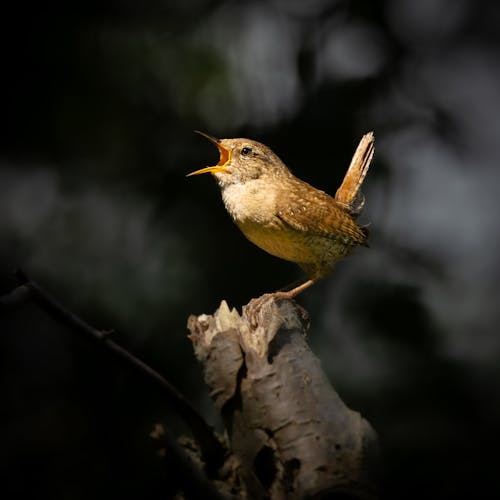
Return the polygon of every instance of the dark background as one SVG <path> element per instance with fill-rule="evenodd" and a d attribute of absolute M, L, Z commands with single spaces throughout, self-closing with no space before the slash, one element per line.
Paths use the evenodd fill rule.
<path fill-rule="evenodd" d="M 21 267 L 95 327 L 115 330 L 114 338 L 165 374 L 214 425 L 219 425 L 191 351 L 185 325 L 189 313 L 211 313 L 223 298 L 237 308 L 264 292 L 274 290 L 300 276 L 294 265 L 271 257 L 244 240 L 223 209 L 216 183 L 209 176 L 186 179 L 184 174 L 217 161 L 216 149 L 191 131 L 197 128 L 221 137 L 249 136 L 271 146 L 298 176 L 333 194 L 363 133 L 376 131 L 376 156 L 365 185 L 367 204 L 361 221 L 371 224 L 371 249 L 359 249 L 328 278 L 298 298 L 312 316 L 310 342 L 344 401 L 367 417 L 379 433 L 384 455 L 384 498 L 498 498 L 500 427 L 499 243 L 500 79 L 500 3 L 469 0 L 308 1 L 288 0 L 231 2 L 202 0 L 178 2 L 117 0 L 108 2 L 13 2 L 3 6 L 0 21 L 0 124 L 0 294 L 14 287 L 13 269 Z M 155 456 L 147 436 L 155 421 L 162 421 L 176 432 L 185 431 L 156 390 L 108 355 L 56 323 L 30 304 L 0 316 L 0 493 L 3 498 L 170 498 L 170 480 Z"/>

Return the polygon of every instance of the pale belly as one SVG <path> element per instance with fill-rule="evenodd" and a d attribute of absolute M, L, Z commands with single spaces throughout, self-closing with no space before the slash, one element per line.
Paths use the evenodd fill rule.
<path fill-rule="evenodd" d="M 351 253 L 352 247 L 336 241 L 332 239 L 317 235 L 309 235 L 292 229 L 279 223 L 271 224 L 266 226 L 248 223 L 236 223 L 248 240 L 270 254 L 280 258 L 300 264 L 306 264 L 320 268 L 326 265 L 331 264 Z"/>

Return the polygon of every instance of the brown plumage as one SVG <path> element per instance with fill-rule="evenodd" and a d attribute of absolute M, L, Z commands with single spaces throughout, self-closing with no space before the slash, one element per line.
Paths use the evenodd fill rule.
<path fill-rule="evenodd" d="M 356 212 L 349 209 L 349 204 L 337 202 L 334 198 L 294 176 L 282 161 L 266 146 L 258 142 L 243 138 L 219 140 L 201 133 L 217 146 L 220 152 L 220 160 L 217 165 L 196 171 L 188 175 L 212 173 L 220 186 L 225 206 L 233 220 L 247 238 L 262 249 L 275 256 L 297 263 L 306 271 L 310 279 L 301 285 L 287 292 L 275 292 L 277 296 L 290 298 L 295 296 L 313 283 L 331 272 L 336 261 L 350 254 L 357 245 L 367 245 L 367 230 L 358 225 L 351 214 Z M 359 187 L 352 197 L 357 199 Z"/>

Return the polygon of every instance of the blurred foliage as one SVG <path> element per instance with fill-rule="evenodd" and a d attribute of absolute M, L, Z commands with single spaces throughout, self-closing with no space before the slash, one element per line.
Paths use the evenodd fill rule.
<path fill-rule="evenodd" d="M 185 335 L 188 314 L 213 311 L 223 297 L 237 308 L 261 293 L 280 287 L 300 276 L 294 266 L 268 256 L 244 240 L 224 212 L 215 183 L 209 178 L 184 179 L 186 173 L 215 161 L 216 150 L 191 132 L 197 128 L 222 137 L 250 136 L 271 146 L 298 176 L 327 191 L 335 192 L 362 132 L 376 132 L 376 159 L 366 182 L 367 207 L 362 221 L 371 223 L 371 249 L 360 249 L 329 278 L 299 298 L 312 315 L 311 342 L 344 400 L 363 413 L 380 433 L 385 457 L 384 498 L 494 498 L 500 493 L 494 455 L 499 439 L 499 309 L 498 164 L 500 160 L 500 74 L 498 69 L 500 8 L 495 1 L 449 0 L 399 1 L 297 0 L 248 1 L 192 0 L 188 2 L 114 0 L 110 2 L 11 3 L 3 7 L 0 30 L 2 70 L 0 157 L 0 293 L 15 286 L 11 271 L 19 265 L 96 327 L 116 330 L 115 338 L 165 374 L 213 423 L 217 422 Z M 147 434 L 157 418 L 180 432 L 185 429 L 162 403 L 158 394 L 123 367 L 57 325 L 31 305 L 0 317 L 0 381 L 3 397 L 0 466 L 2 497 L 73 498 L 169 498 L 171 482 L 148 447 Z"/>

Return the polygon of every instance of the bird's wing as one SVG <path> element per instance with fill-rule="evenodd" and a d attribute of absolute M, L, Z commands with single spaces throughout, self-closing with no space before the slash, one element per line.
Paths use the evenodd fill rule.
<path fill-rule="evenodd" d="M 301 185 L 299 189 L 289 189 L 286 199 L 276 205 L 276 215 L 286 224 L 296 230 L 335 239 L 341 238 L 347 244 L 355 244 L 362 245 L 367 243 L 367 230 L 359 226 L 343 207 L 338 204 L 334 199 L 322 191 L 316 189 L 303 181 L 299 181 Z"/>

